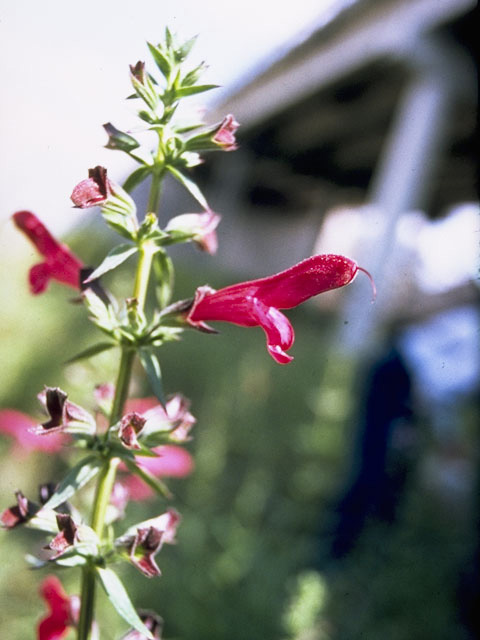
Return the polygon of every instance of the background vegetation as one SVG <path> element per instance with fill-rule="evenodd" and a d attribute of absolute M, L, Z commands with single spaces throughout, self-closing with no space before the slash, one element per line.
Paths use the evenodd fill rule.
<path fill-rule="evenodd" d="M 472 519 L 468 504 L 457 503 L 455 511 L 445 497 L 422 487 L 419 473 L 412 475 L 396 525 L 370 521 L 352 555 L 336 563 L 327 554 L 334 517 L 334 506 L 349 473 L 354 436 L 352 414 L 355 408 L 351 363 L 339 360 L 328 347 L 336 320 L 302 308 L 289 314 L 296 329 L 295 362 L 280 368 L 266 355 L 263 332 L 222 325 L 220 337 L 186 333 L 181 343 L 165 346 L 160 354 L 167 392 L 180 391 L 192 399 L 192 410 L 198 421 L 190 447 L 196 462 L 195 472 L 186 480 L 169 482 L 175 494 L 174 506 L 184 515 L 176 547 L 165 547 L 157 558 L 164 576 L 148 583 L 133 567 L 122 574 L 136 603 L 159 611 L 165 619 L 165 638 L 188 640 L 384 640 L 437 640 L 468 637 L 459 617 L 458 589 L 474 545 Z M 116 361 L 108 354 L 64 369 L 63 362 L 92 341 L 92 329 L 81 306 L 67 303 L 70 292 L 54 284 L 47 294 L 33 298 L 27 293 L 26 278 L 29 260 L 8 258 L 8 277 L 2 282 L 2 378 L 0 404 L 38 415 L 35 397 L 44 384 L 62 386 L 74 401 L 89 406 L 94 385 L 113 378 Z M 29 570 L 23 558 L 26 550 L 33 553 L 42 539 L 32 531 L 0 532 L 3 553 L 0 568 L 1 637 L 17 640 L 33 637 L 32 630 L 45 609 L 35 590 L 45 574 Z M 2 472 L 2 508 L 11 504 L 13 491 L 20 487 L 33 498 L 38 482 L 59 478 L 65 467 L 61 458 L 12 453 L 12 442 L 2 437 L 0 444 Z M 196 285 L 207 282 L 217 287 L 233 280 L 231 275 L 208 272 L 203 265 L 192 274 L 180 273 L 177 279 L 177 297 L 188 297 Z M 102 640 L 118 638 L 125 629 L 105 599 L 98 609 L 109 624 Z M 127 525 L 162 511 L 165 505 L 155 501 L 130 505 Z M 80 237 L 71 244 L 87 262 L 98 260 L 87 242 Z M 61 577 L 71 594 L 78 591 L 77 580 L 66 571 Z M 466 443 L 471 442 L 475 415 L 465 414 Z M 138 382 L 137 395 L 148 395 L 148 389 Z"/>

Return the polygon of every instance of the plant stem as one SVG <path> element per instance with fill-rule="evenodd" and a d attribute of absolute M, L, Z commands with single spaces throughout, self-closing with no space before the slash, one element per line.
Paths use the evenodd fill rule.
<path fill-rule="evenodd" d="M 158 169 L 153 171 L 147 208 L 147 213 L 157 213 L 159 206 L 160 199 L 161 193 L 161 188 L 164 172 L 163 166 Z"/>
<path fill-rule="evenodd" d="M 95 569 L 89 563 L 83 567 L 81 597 L 81 607 L 77 631 L 77 638 L 80 640 L 87 640 L 89 637 L 92 625 L 94 609 L 95 595 Z"/>
<path fill-rule="evenodd" d="M 147 242 L 143 243 L 139 251 L 139 258 L 138 262 L 133 296 L 138 300 L 138 309 L 143 310 L 145 303 L 154 251 L 154 248 Z"/>
<path fill-rule="evenodd" d="M 92 514 L 91 526 L 102 541 L 106 513 L 115 480 L 117 469 L 120 459 L 116 457 L 108 457 L 100 473 L 97 484 Z M 89 640 L 92 624 L 94 618 L 96 575 L 95 567 L 91 564 L 83 566 L 81 597 L 81 608 L 77 633 L 77 640 Z M 135 353 L 132 348 L 123 348 L 122 352 L 109 425 L 115 425 L 122 416 L 124 406 L 127 399 Z M 143 311 L 145 304 L 154 253 L 154 248 L 147 241 L 140 246 L 133 295 L 137 300 L 139 310 Z M 162 141 L 159 133 L 159 142 L 156 159 L 157 165 L 153 172 L 147 208 L 147 213 L 157 213 L 159 206 L 164 169 L 162 151 Z M 108 430 L 104 439 L 108 442 Z"/>
<path fill-rule="evenodd" d="M 114 483 L 117 469 L 120 459 L 116 457 L 108 457 L 99 475 L 92 512 L 91 526 L 97 534 L 102 541 L 106 513 Z M 89 640 L 92 624 L 94 618 L 95 598 L 95 586 L 96 574 L 94 565 L 88 564 L 83 569 L 81 595 L 81 607 L 77 635 L 77 640 Z M 135 353 L 132 348 L 122 348 L 121 358 L 110 419 L 110 426 L 116 424 L 122 415 L 124 406 L 127 399 Z M 152 261 L 153 253 L 150 247 L 147 245 L 141 248 L 135 280 L 134 295 L 138 300 L 139 308 L 143 309 L 145 301 Z M 108 431 L 104 439 L 108 443 Z"/>

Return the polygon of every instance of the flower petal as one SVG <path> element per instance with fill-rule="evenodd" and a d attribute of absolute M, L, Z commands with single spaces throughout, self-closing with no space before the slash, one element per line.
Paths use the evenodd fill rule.
<path fill-rule="evenodd" d="M 59 434 L 53 434 L 48 438 L 43 438 L 32 432 L 32 428 L 37 425 L 37 421 L 25 414 L 19 411 L 11 409 L 0 410 L 0 431 L 14 438 L 18 444 L 19 451 L 28 452 L 35 450 L 54 452 L 58 451 L 62 448 L 65 438 Z"/>
<path fill-rule="evenodd" d="M 42 582 L 40 590 L 42 597 L 46 602 L 50 612 L 40 622 L 38 626 L 38 640 L 60 640 L 65 637 L 69 629 L 71 622 L 71 612 L 70 599 L 66 594 L 58 578 L 54 576 L 49 576 Z"/>
<path fill-rule="evenodd" d="M 49 280 L 53 279 L 76 289 L 80 289 L 80 274 L 83 264 L 71 251 L 67 246 L 58 242 L 50 233 L 40 220 L 32 213 L 28 211 L 18 211 L 13 216 L 14 223 L 30 240 L 45 259 L 45 261 L 31 268 L 29 275 L 30 286 L 32 293 L 37 294 L 42 292 L 47 288 Z"/>

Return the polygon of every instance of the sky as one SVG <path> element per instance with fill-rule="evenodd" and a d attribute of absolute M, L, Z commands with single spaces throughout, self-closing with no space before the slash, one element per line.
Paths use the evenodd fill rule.
<path fill-rule="evenodd" d="M 3 230 L 12 212 L 25 208 L 33 210 L 56 232 L 63 232 L 79 214 L 71 209 L 69 196 L 74 185 L 86 176 L 88 168 L 100 164 L 107 166 L 112 178 L 121 181 L 132 165 L 131 160 L 122 154 L 104 149 L 106 137 L 101 125 L 109 120 L 122 130 L 132 121 L 133 103 L 123 100 L 131 91 L 128 74 L 128 65 L 149 57 L 145 41 L 160 42 L 166 25 L 186 39 L 198 33 L 198 40 L 192 55 L 192 61 L 206 61 L 210 66 L 204 80 L 224 86 L 216 91 L 215 100 L 220 101 L 233 84 L 252 75 L 268 62 L 305 37 L 342 2 L 338 0 L 244 0 L 234 3 L 227 0 L 135 0 L 83 0 L 79 2 L 60 0 L 15 0 L 0 0 L 0 60 L 3 94 L 0 109 L 0 191 L 1 195 L 0 222 Z"/>

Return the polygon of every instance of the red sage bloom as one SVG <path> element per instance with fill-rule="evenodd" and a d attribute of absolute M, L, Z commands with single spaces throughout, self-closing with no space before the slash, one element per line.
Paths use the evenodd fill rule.
<path fill-rule="evenodd" d="M 48 283 L 52 279 L 76 289 L 80 290 L 81 271 L 83 264 L 71 251 L 67 246 L 57 241 L 39 219 L 32 213 L 28 211 L 20 211 L 13 214 L 14 223 L 30 240 L 45 260 L 31 268 L 29 274 L 30 289 L 33 294 L 39 294 L 46 290 Z"/>
<path fill-rule="evenodd" d="M 275 361 L 281 364 L 288 364 L 293 358 L 285 352 L 294 344 L 294 331 L 288 319 L 279 310 L 295 307 L 310 298 L 323 292 L 342 287 L 352 282 L 359 270 L 368 274 L 374 288 L 372 277 L 354 261 L 341 255 L 326 254 L 313 256 L 277 274 L 264 278 L 236 284 L 216 291 L 207 286 L 198 288 L 186 319 L 191 326 L 206 331 L 213 331 L 205 322 L 212 321 L 223 321 L 246 327 L 260 326 L 266 333 L 268 351 Z"/>

